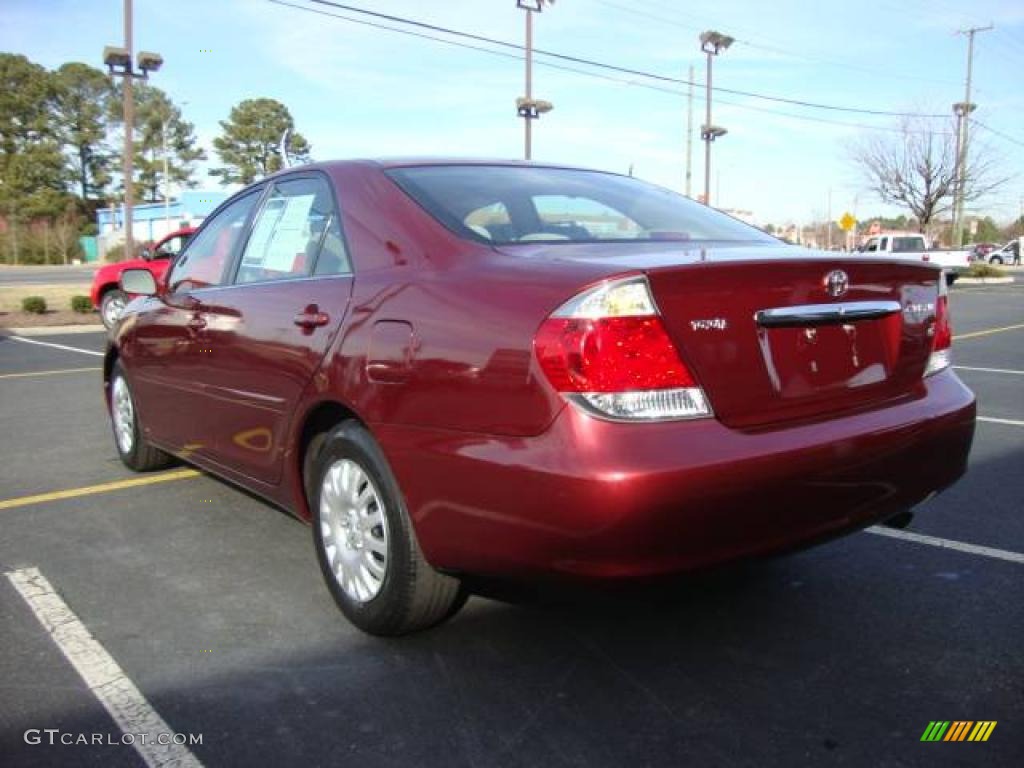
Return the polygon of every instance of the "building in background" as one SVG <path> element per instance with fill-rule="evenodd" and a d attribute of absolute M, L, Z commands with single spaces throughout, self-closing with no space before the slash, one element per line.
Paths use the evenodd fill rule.
<path fill-rule="evenodd" d="M 232 193 L 224 191 L 185 190 L 179 198 L 168 203 L 158 203 L 138 204 L 133 206 L 133 240 L 139 244 L 158 240 L 168 233 L 187 226 L 196 226 Z M 123 206 L 110 207 L 97 210 L 98 251 L 102 259 L 109 249 L 124 242 L 124 227 Z"/>

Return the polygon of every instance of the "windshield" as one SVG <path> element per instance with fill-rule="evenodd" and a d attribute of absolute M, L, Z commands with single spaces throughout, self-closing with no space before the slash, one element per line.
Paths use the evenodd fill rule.
<path fill-rule="evenodd" d="M 602 172 L 539 167 L 454 165 L 450 166 L 420 166 L 391 169 L 386 173 L 410 196 L 440 222 L 460 236 L 497 245 L 534 242 L 693 241 L 778 242 L 761 231 L 668 190 L 636 179 Z"/>

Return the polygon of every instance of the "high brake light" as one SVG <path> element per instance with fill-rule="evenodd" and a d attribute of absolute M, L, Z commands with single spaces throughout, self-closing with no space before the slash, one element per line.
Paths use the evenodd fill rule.
<path fill-rule="evenodd" d="M 932 351 L 925 372 L 925 377 L 945 369 L 951 365 L 952 332 L 951 328 L 948 303 L 948 291 L 945 274 L 939 276 L 939 286 L 935 312 L 935 319 L 933 328 Z"/>
<path fill-rule="evenodd" d="M 703 391 L 680 358 L 665 329 L 644 277 L 607 282 L 583 292 L 559 308 L 541 325 L 534 342 L 538 362 L 553 387 L 585 410 L 605 418 L 647 421 L 681 419 L 709 416 L 711 412 Z"/>

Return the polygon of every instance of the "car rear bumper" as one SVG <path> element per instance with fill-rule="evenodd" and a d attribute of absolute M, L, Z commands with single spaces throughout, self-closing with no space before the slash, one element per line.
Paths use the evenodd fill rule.
<path fill-rule="evenodd" d="M 499 575 L 561 575 L 599 579 L 645 577 L 692 569 L 751 555 L 795 547 L 860 528 L 908 508 L 956 481 L 964 473 L 974 431 L 974 395 L 948 370 L 923 381 L 917 398 L 887 407 L 818 423 L 756 432 L 733 431 L 714 419 L 654 424 L 626 424 L 601 421 L 567 406 L 546 433 L 532 438 L 500 437 L 381 425 L 373 427 L 402 487 L 424 553 L 433 566 L 451 571 Z"/>

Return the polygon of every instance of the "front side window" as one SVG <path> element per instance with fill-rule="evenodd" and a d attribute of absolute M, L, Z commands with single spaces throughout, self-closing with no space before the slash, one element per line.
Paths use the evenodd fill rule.
<path fill-rule="evenodd" d="M 328 182 L 319 176 L 276 182 L 256 218 L 244 252 L 235 282 L 240 284 L 325 274 L 348 273 L 348 262 Z"/>
<path fill-rule="evenodd" d="M 391 168 L 385 173 L 434 218 L 460 236 L 501 245 L 531 242 L 623 242 L 659 240 L 775 243 L 779 242 L 761 231 L 671 191 L 628 177 L 594 171 L 524 166 L 440 165 Z"/>
<path fill-rule="evenodd" d="M 188 241 L 188 236 L 184 235 L 178 235 L 165 241 L 154 254 L 154 258 L 174 258 L 177 254 L 181 252 Z"/>
<path fill-rule="evenodd" d="M 180 258 L 175 263 L 168 280 L 168 286 L 172 292 L 221 285 L 224 280 L 225 272 L 241 236 L 248 217 L 260 194 L 256 190 L 236 200 L 216 214 L 190 242 Z"/>

